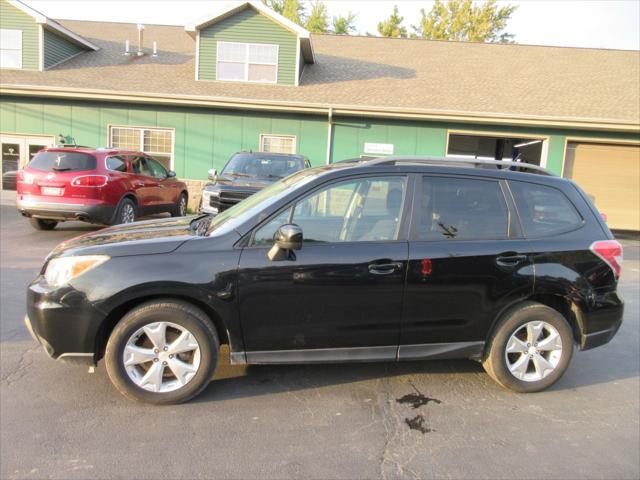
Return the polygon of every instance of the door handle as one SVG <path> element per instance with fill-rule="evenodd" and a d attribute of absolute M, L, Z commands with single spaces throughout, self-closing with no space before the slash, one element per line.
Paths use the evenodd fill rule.
<path fill-rule="evenodd" d="M 510 253 L 499 255 L 496 259 L 496 264 L 503 267 L 513 267 L 521 263 L 526 260 L 527 260 L 527 256 L 522 254 Z"/>
<path fill-rule="evenodd" d="M 380 275 L 387 275 L 393 273 L 398 270 L 402 269 L 402 262 L 393 262 L 389 263 L 378 263 L 370 264 L 368 267 L 369 272 L 373 274 Z"/>

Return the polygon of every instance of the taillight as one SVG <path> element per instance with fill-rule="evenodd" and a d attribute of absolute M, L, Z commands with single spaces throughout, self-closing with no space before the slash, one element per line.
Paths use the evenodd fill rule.
<path fill-rule="evenodd" d="M 16 181 L 19 183 L 29 184 L 33 184 L 34 182 L 34 175 L 27 173 L 29 172 L 24 172 L 23 170 L 19 170 L 17 174 Z"/>
<path fill-rule="evenodd" d="M 623 247 L 618 241 L 614 240 L 595 241 L 590 247 L 591 251 L 606 262 L 613 270 L 616 278 L 620 277 L 623 258 Z"/>
<path fill-rule="evenodd" d="M 74 178 L 71 182 L 71 186 L 90 187 L 101 187 L 105 186 L 108 180 L 108 177 L 103 175 L 82 175 Z"/>

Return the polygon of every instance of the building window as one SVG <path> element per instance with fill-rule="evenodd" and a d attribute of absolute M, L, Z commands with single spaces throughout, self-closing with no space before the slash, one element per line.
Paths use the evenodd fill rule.
<path fill-rule="evenodd" d="M 541 165 L 544 153 L 544 139 L 535 137 L 480 135 L 461 133 L 453 133 L 449 134 L 448 156 L 465 157 L 472 159 L 489 160 L 518 161 L 537 165 Z"/>
<path fill-rule="evenodd" d="M 296 154 L 296 137 L 291 135 L 278 135 L 262 134 L 260 137 L 260 151 L 265 152 L 275 153 Z"/>
<path fill-rule="evenodd" d="M 0 68 L 22 68 L 22 30 L 0 29 Z"/>
<path fill-rule="evenodd" d="M 127 127 L 111 126 L 109 134 L 110 144 L 111 148 L 125 149 L 148 154 L 160 162 L 168 170 L 172 170 L 173 148 L 173 130 L 166 129 Z"/>
<path fill-rule="evenodd" d="M 221 42 L 217 42 L 216 80 L 243 81 L 252 82 L 277 83 L 278 45 Z"/>

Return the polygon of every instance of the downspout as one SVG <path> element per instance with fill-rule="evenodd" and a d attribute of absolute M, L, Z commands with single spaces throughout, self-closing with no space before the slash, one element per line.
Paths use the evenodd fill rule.
<path fill-rule="evenodd" d="M 326 155 L 326 163 L 327 165 L 331 163 L 331 158 L 332 136 L 332 120 L 333 110 L 331 106 L 328 111 L 328 132 L 327 136 Z"/>

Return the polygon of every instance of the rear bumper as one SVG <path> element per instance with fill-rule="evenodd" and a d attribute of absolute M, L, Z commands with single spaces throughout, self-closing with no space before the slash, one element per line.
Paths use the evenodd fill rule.
<path fill-rule="evenodd" d="M 580 349 L 582 350 L 586 350 L 598 347 L 607 343 L 613 338 L 619 329 L 621 325 L 621 320 L 615 325 L 608 329 L 588 334 L 582 335 Z"/>
<path fill-rule="evenodd" d="M 110 224 L 117 206 L 100 203 L 77 203 L 53 202 L 36 197 L 30 197 L 19 195 L 16 201 L 16 206 L 21 214 L 28 217 L 51 219 L 60 221 L 73 220 L 87 221 L 93 223 Z"/>
<path fill-rule="evenodd" d="M 622 299 L 615 290 L 601 294 L 597 294 L 593 296 L 591 305 L 583 310 L 575 310 L 576 317 L 580 331 L 579 340 L 579 344 L 580 350 L 588 350 L 608 343 L 615 335 L 618 331 L 623 321 L 624 309 L 624 303 Z"/>

